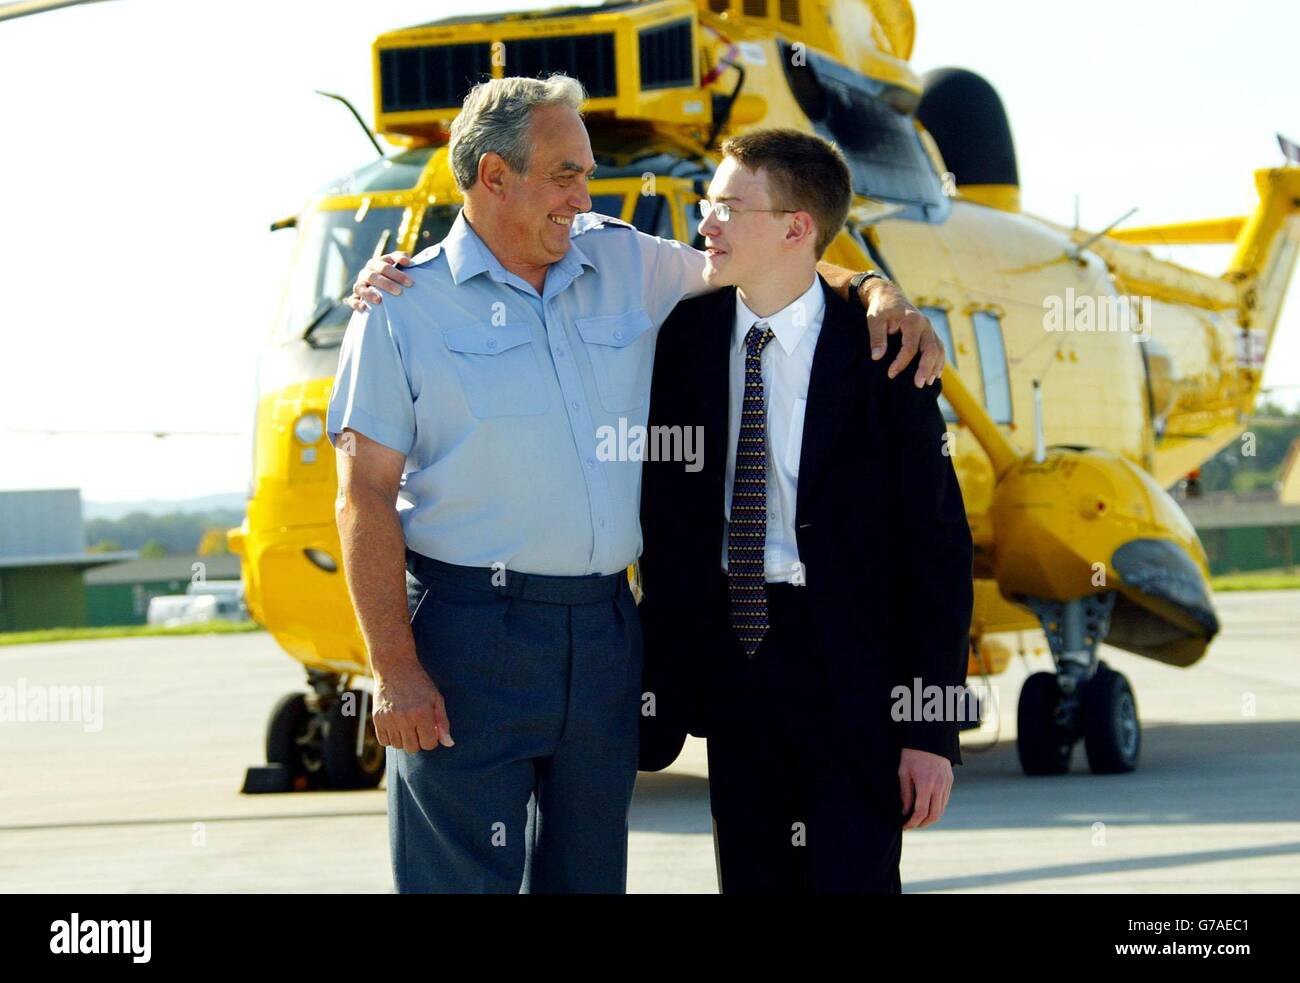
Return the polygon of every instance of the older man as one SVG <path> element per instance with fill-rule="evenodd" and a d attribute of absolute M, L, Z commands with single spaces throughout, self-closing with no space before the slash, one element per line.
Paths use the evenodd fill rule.
<path fill-rule="evenodd" d="M 445 240 L 417 256 L 408 273 L 382 267 L 413 290 L 353 317 L 343 344 L 327 425 L 338 452 L 338 519 L 347 579 L 375 675 L 374 720 L 379 741 L 388 746 L 389 824 L 395 884 L 399 892 L 623 891 L 626 879 L 627 814 L 636 774 L 642 658 L 639 620 L 623 571 L 639 554 L 639 460 L 603 460 L 596 450 L 600 427 L 645 425 L 657 329 L 680 299 L 705 291 L 703 254 L 587 212 L 595 161 L 578 111 L 585 94 L 575 80 L 556 75 L 547 80 L 500 78 L 473 88 L 451 130 L 450 163 L 466 203 Z M 892 321 L 923 354 L 917 385 L 933 380 L 942 367 L 942 351 L 926 323 L 889 284 L 873 279 L 868 288 L 881 346 Z M 844 289 L 851 273 L 828 266 L 828 276 Z M 397 287 L 372 269 L 360 282 Z"/>

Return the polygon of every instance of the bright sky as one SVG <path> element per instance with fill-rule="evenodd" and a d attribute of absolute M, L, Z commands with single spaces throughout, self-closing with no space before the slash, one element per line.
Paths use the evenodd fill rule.
<path fill-rule="evenodd" d="M 0 23 L 0 187 L 5 191 L 0 221 L 0 488 L 82 487 L 84 498 L 97 501 L 184 497 L 243 489 L 249 481 L 255 358 L 275 313 L 294 233 L 266 231 L 271 221 L 296 212 L 314 189 L 372 159 L 373 151 L 344 108 L 311 90 L 342 92 L 372 119 L 370 43 L 382 31 L 483 8 L 484 3 L 387 0 L 383 3 L 119 0 Z M 1254 168 L 1280 163 L 1275 131 L 1300 139 L 1300 105 L 1295 101 L 1294 44 L 1300 33 L 1300 7 L 1261 0 L 1238 0 L 1228 17 L 1219 2 L 1166 3 L 913 0 L 917 21 L 916 69 L 958 65 L 980 72 L 999 89 L 1012 120 L 1026 210 L 1068 223 L 1079 192 L 1083 225 L 1098 228 L 1137 204 L 1133 225 L 1244 213 L 1252 204 Z M 1300 318 L 1294 286 L 1264 382 L 1293 404 L 1300 396 Z M 1226 247 L 1165 253 L 1217 274 L 1227 262 Z M 239 435 L 158 438 L 84 433 L 117 430 L 219 431 Z M 55 437 L 14 431 L 82 431 Z M 519 0 L 515 9 L 553 5 Z"/>

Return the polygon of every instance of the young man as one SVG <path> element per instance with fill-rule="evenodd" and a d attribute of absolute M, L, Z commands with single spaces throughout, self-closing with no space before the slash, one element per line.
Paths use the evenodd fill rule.
<path fill-rule="evenodd" d="M 706 737 L 721 891 L 725 893 L 798 893 L 826 891 L 898 892 L 902 829 L 929 825 L 944 812 L 960 755 L 956 720 L 910 720 L 914 688 L 964 685 L 972 601 L 972 545 L 962 497 L 948 454 L 937 386 L 918 389 L 868 357 L 860 311 L 836 295 L 816 273 L 817 261 L 844 221 L 851 201 L 850 172 L 836 147 L 795 130 L 763 130 L 728 141 L 702 208 L 709 284 L 727 288 L 679 303 L 660 332 L 648 425 L 704 428 L 703 468 L 694 472 L 672 462 L 647 462 L 643 473 L 641 566 L 647 689 L 655 694 L 655 714 L 643 716 L 642 761 L 661 766 L 676 754 L 686 731 Z"/>

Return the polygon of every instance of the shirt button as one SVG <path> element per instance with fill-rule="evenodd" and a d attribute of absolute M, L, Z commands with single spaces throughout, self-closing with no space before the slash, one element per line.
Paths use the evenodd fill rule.
<path fill-rule="evenodd" d="M 616 340 L 620 340 L 623 338 L 623 334 L 621 330 L 615 330 L 612 337 Z"/>
<path fill-rule="evenodd" d="M 599 524 L 601 528 L 605 528 L 606 526 L 606 520 L 604 519 L 600 519 Z"/>
<path fill-rule="evenodd" d="M 562 348 L 557 348 L 555 353 L 557 358 L 565 358 L 565 350 Z"/>
<path fill-rule="evenodd" d="M 594 461 L 592 458 L 588 458 L 586 461 L 588 468 L 594 468 Z"/>
<path fill-rule="evenodd" d="M 571 402 L 571 406 L 576 412 L 580 407 L 580 403 L 575 400 Z"/>
<path fill-rule="evenodd" d="M 497 341 L 494 339 L 489 339 L 487 342 L 487 348 L 491 350 L 496 349 L 497 345 Z"/>

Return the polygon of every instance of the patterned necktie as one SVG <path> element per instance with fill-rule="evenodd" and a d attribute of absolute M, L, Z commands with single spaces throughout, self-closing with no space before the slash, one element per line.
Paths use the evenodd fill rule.
<path fill-rule="evenodd" d="M 765 396 L 761 370 L 761 352 L 774 335 L 767 323 L 760 321 L 751 328 L 746 338 L 745 379 L 742 414 L 737 446 L 728 536 L 728 582 L 732 625 L 747 656 L 753 656 L 769 627 L 764 571 L 767 512 L 767 453 Z"/>

